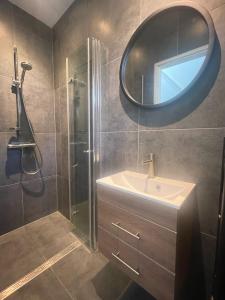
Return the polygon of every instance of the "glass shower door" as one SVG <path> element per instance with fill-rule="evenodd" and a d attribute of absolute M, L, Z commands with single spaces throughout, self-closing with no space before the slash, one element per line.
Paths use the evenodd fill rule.
<path fill-rule="evenodd" d="M 74 52 L 71 56 L 67 58 L 67 90 L 68 126 L 69 176 L 70 204 L 71 209 L 70 214 L 71 220 L 74 225 L 75 234 L 87 243 L 91 248 L 95 248 L 96 240 L 96 231 L 95 208 L 96 204 L 95 193 L 95 183 L 98 176 L 99 143 L 100 119 L 100 104 L 102 83 L 101 80 L 101 71 L 103 64 L 103 49 L 99 41 L 92 39 L 88 39 L 87 42 Z"/>

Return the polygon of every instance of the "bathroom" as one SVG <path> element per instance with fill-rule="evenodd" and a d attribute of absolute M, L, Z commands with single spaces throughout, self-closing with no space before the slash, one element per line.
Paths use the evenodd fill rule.
<path fill-rule="evenodd" d="M 0 299 L 19 300 L 41 299 L 112 300 L 202 300 L 225 300 L 224 282 L 225 258 L 224 143 L 225 129 L 225 0 L 194 0 L 190 1 L 154 0 L 0 0 L 0 7 Z M 177 66 L 176 72 L 172 73 L 172 64 Z M 165 82 L 173 82 L 169 89 Z"/>

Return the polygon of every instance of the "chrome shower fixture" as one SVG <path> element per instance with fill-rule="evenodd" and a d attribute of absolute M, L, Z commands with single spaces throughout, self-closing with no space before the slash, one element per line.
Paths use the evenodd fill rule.
<path fill-rule="evenodd" d="M 22 87 L 24 80 L 26 71 L 28 71 L 32 70 L 32 64 L 28 62 L 21 62 L 21 66 L 23 70 L 21 76 L 20 83 Z"/>
<path fill-rule="evenodd" d="M 32 64 L 27 62 L 21 62 L 22 73 L 19 80 L 18 60 L 18 56 L 17 49 L 14 45 L 13 51 L 14 55 L 14 78 L 12 84 L 12 93 L 16 94 L 17 116 L 17 120 L 16 127 L 12 129 L 14 129 L 17 135 L 17 139 L 9 143 L 8 146 L 9 149 L 21 149 L 21 164 L 22 172 L 30 175 L 34 175 L 40 172 L 43 164 L 43 160 L 42 155 L 36 141 L 34 132 L 29 118 L 26 109 L 24 101 L 23 90 L 23 85 L 25 77 L 26 71 L 30 71 L 32 68 Z M 28 155 L 29 149 L 34 157 L 35 163 L 35 168 L 30 170 L 26 169 L 25 164 Z M 39 159 L 38 159 L 36 151 L 39 153 Z"/>

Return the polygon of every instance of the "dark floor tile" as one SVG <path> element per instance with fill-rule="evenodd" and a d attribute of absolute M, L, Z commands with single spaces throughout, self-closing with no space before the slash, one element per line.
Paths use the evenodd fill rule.
<path fill-rule="evenodd" d="M 20 289 L 9 297 L 6 299 L 13 300 L 66 300 L 71 300 L 71 297 L 69 295 L 54 275 L 50 270 L 47 270 Z"/>
<path fill-rule="evenodd" d="M 27 234 L 36 247 L 43 256 L 47 259 L 59 252 L 65 248 L 69 245 L 77 241 L 76 237 L 72 234 L 73 225 L 64 217 L 59 213 L 57 212 L 34 222 L 26 225 L 25 227 Z"/>
<path fill-rule="evenodd" d="M 10 231 L 23 225 L 23 216 L 22 197 L 22 193 L 21 188 L 19 184 L 4 187 L 0 187 L 0 235 Z"/>
<path fill-rule="evenodd" d="M 128 285 L 130 281 L 129 277 L 124 273 L 122 272 L 115 266 L 111 263 L 107 263 L 107 265 L 99 272 L 96 275 L 92 280 L 92 282 L 95 288 L 95 290 L 98 296 L 103 300 L 113 300 L 118 299 L 118 298 L 123 292 Z"/>
<path fill-rule="evenodd" d="M 119 300 L 156 300 L 151 295 L 137 284 L 134 282 L 132 282 L 128 287 L 121 297 L 120 296 Z"/>
<path fill-rule="evenodd" d="M 56 176 L 48 178 L 25 182 L 23 184 L 23 192 L 24 214 L 24 219 L 25 223 L 28 223 L 38 219 L 39 218 L 49 214 L 57 210 L 57 206 L 56 183 Z"/>
<path fill-rule="evenodd" d="M 22 227 L 5 235 L 0 238 L 0 266 L 1 274 L 4 274 L 4 276 L 0 276 L 0 290 L 4 289 L 15 282 L 40 265 L 44 262 L 44 259 L 36 249 L 30 238 L 28 237 L 24 227 Z"/>
<path fill-rule="evenodd" d="M 90 253 L 85 247 L 81 246 L 68 255 L 63 259 L 53 266 L 52 268 L 56 275 L 62 282 L 67 289 L 68 289 L 75 299 L 78 292 L 87 282 L 94 278 L 94 276 L 103 269 L 107 262 L 105 258 L 101 255 L 94 253 Z"/>
<path fill-rule="evenodd" d="M 62 281 L 64 285 L 75 299 L 80 300 L 87 300 L 91 299 L 96 300 L 114 300 L 119 297 L 127 286 L 130 280 L 125 274 L 120 272 L 117 268 L 110 263 L 99 253 L 91 253 L 81 246 L 59 262 L 53 266 L 53 270 L 58 278 Z"/>

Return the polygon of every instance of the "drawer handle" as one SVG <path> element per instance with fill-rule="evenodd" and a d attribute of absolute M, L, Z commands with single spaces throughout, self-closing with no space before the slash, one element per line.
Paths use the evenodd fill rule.
<path fill-rule="evenodd" d="M 119 222 L 117 223 L 113 223 L 112 221 L 112 225 L 116 227 L 130 235 L 135 238 L 139 240 L 140 238 L 140 234 L 138 233 L 134 234 L 130 232 L 122 227 L 121 226 Z"/>
<path fill-rule="evenodd" d="M 140 274 L 138 271 L 133 268 L 119 257 L 119 252 L 115 253 L 117 254 L 112 253 L 112 256 L 115 258 L 121 263 L 134 273 L 135 275 L 139 276 Z"/>

